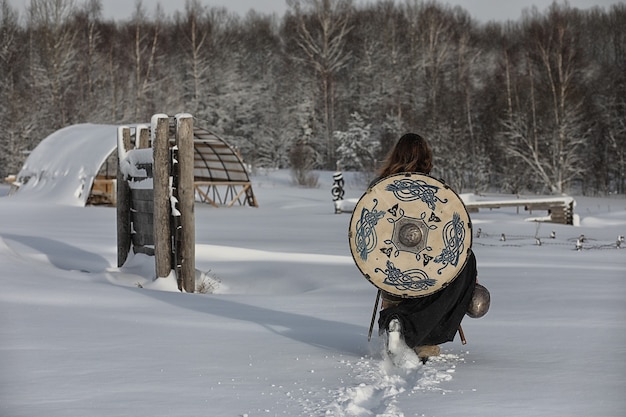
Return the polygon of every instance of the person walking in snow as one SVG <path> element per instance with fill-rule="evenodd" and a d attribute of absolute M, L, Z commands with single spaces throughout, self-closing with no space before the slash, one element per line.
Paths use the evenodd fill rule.
<path fill-rule="evenodd" d="M 394 355 L 394 340 L 403 340 L 409 348 L 413 349 L 424 364 L 428 358 L 441 354 L 439 345 L 453 340 L 463 318 L 468 310 L 476 284 L 477 272 L 475 255 L 470 251 L 466 264 L 455 279 L 444 288 L 432 294 L 417 298 L 403 298 L 381 291 L 382 305 L 378 322 L 380 334 L 387 332 L 387 348 L 390 355 Z M 416 133 L 408 133 L 402 136 L 387 156 L 379 172 L 379 177 L 374 182 L 391 175 L 406 172 L 429 174 L 432 168 L 432 151 L 427 141 Z"/>

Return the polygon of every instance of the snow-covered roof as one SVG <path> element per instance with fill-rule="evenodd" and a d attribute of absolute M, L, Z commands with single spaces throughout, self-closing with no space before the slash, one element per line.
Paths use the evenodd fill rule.
<path fill-rule="evenodd" d="M 118 126 L 112 125 L 84 124 L 77 124 L 58 130 L 47 137 L 31 152 L 17 177 L 20 188 L 14 197 L 38 199 L 37 200 L 77 206 L 85 205 L 88 198 L 94 179 L 105 160 L 117 148 L 117 132 Z"/>

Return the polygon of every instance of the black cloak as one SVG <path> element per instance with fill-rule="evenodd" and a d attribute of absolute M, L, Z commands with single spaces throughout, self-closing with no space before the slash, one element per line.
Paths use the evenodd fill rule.
<path fill-rule="evenodd" d="M 477 275 L 476 258 L 470 249 L 466 264 L 457 277 L 444 288 L 434 294 L 423 297 L 403 299 L 398 305 L 381 310 L 379 320 L 379 328 L 381 333 L 386 329 L 390 321 L 395 318 L 399 319 L 406 344 L 412 348 L 425 345 L 437 345 L 453 340 L 456 333 L 470 303 L 476 282 Z"/>

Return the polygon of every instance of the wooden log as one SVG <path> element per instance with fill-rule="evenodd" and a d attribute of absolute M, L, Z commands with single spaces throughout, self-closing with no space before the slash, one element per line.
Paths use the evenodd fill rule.
<path fill-rule="evenodd" d="M 121 170 L 119 161 L 124 158 L 130 147 L 130 127 L 121 127 L 118 130 L 118 152 L 117 185 L 116 198 L 117 202 L 116 206 L 117 216 L 117 266 L 122 267 L 126 261 L 130 250 L 131 242 L 130 211 L 130 191 L 129 186 Z"/>
<path fill-rule="evenodd" d="M 248 185 L 246 185 L 235 195 L 233 196 L 231 200 L 227 205 L 227 207 L 231 207 L 233 206 L 235 202 L 240 202 L 240 197 L 245 194 L 246 194 Z M 233 195 L 236 187 L 231 186 L 232 191 L 233 189 Z"/>
<path fill-rule="evenodd" d="M 568 217 L 566 211 L 566 207 L 564 206 L 552 206 L 549 211 L 550 215 L 551 221 L 555 223 L 566 224 L 568 224 Z"/>
<path fill-rule="evenodd" d="M 567 206 L 566 213 L 566 224 L 570 225 L 574 225 L 574 202 L 572 201 L 565 205 Z"/>
<path fill-rule="evenodd" d="M 249 206 L 254 207 L 258 207 L 253 191 L 251 186 L 247 186 L 246 189 L 246 198 Z"/>
<path fill-rule="evenodd" d="M 178 114 L 176 117 L 176 142 L 178 149 L 178 164 L 179 168 L 178 189 L 179 208 L 182 231 L 180 252 L 181 256 L 181 279 L 184 291 L 191 293 L 195 292 L 195 229 L 194 196 L 195 192 L 194 181 L 194 154 L 193 131 L 193 119 L 191 115 L 187 114 Z"/>
<path fill-rule="evenodd" d="M 153 148 L 153 187 L 154 191 L 153 200 L 153 209 L 154 213 L 153 226 L 153 231 L 155 251 L 155 270 L 157 278 L 167 277 L 170 273 L 172 269 L 172 253 L 170 223 L 170 215 L 171 211 L 170 200 L 170 184 L 169 118 L 166 114 L 156 114 L 151 119 L 153 136 L 152 144 Z"/>

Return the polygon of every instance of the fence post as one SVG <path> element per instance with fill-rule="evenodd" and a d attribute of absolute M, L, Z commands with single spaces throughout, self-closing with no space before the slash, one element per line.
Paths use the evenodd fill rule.
<path fill-rule="evenodd" d="M 153 156 L 153 192 L 154 216 L 153 223 L 155 262 L 156 278 L 168 277 L 172 269 L 172 250 L 170 228 L 170 186 L 169 179 L 170 175 L 169 138 L 169 116 L 162 114 L 154 114 L 151 119 Z"/>
<path fill-rule="evenodd" d="M 136 148 L 141 149 L 145 149 L 149 147 L 149 143 L 150 135 L 149 126 L 145 125 L 138 125 L 136 128 L 136 144 L 137 142 Z"/>
<path fill-rule="evenodd" d="M 178 188 L 179 209 L 181 218 L 182 235 L 179 249 L 181 260 L 181 280 L 184 291 L 191 293 L 195 292 L 195 225 L 194 202 L 195 198 L 194 179 L 194 154 L 193 131 L 193 117 L 189 114 L 184 113 L 176 115 L 176 143 L 178 150 L 178 165 L 179 169 Z"/>
<path fill-rule="evenodd" d="M 117 167 L 116 190 L 117 232 L 117 266 L 122 267 L 126 261 L 131 247 L 130 212 L 130 188 L 124 175 L 121 170 L 120 163 L 126 156 L 126 154 L 130 148 L 130 127 L 120 127 L 117 132 L 118 152 L 118 162 Z"/>

